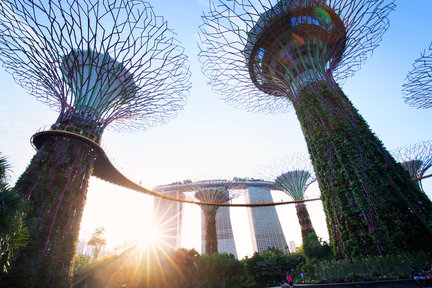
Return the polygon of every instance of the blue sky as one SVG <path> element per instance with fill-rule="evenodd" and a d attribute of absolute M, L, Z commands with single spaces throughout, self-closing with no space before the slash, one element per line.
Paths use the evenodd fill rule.
<path fill-rule="evenodd" d="M 202 13 L 206 8 L 206 1 L 186 0 L 160 0 L 151 2 L 157 14 L 165 17 L 169 25 L 176 33 L 190 59 L 192 75 L 192 87 L 188 102 L 178 116 L 169 123 L 149 130 L 130 133 L 105 132 L 103 136 L 103 147 L 115 166 L 131 179 L 148 188 L 185 179 L 197 180 L 239 177 L 259 177 L 268 163 L 287 154 L 307 152 L 306 146 L 295 112 L 283 114 L 265 114 L 245 112 L 226 105 L 210 87 L 201 73 L 198 58 L 197 35 Z M 352 78 L 347 80 L 343 89 L 373 131 L 389 150 L 430 139 L 432 134 L 432 110 L 419 110 L 408 106 L 402 99 L 401 86 L 414 61 L 432 40 L 431 30 L 432 26 L 432 0 L 396 0 L 397 7 L 390 17 L 391 24 L 380 45 Z M 11 183 L 24 171 L 35 151 L 30 144 L 30 137 L 41 128 L 55 122 L 58 113 L 49 110 L 47 106 L 38 102 L 23 89 L 14 83 L 11 76 L 0 68 L 0 131 L 1 135 L 0 152 L 8 157 L 13 169 Z M 97 226 L 105 226 L 109 237 L 123 239 L 117 234 L 124 234 L 126 238 L 134 235 L 130 230 L 142 230 L 151 219 L 151 198 L 91 178 L 86 207 L 83 218 L 81 235 L 86 238 Z M 194 229 L 188 232 L 192 240 L 186 244 L 190 247 L 199 247 L 199 224 L 194 223 Z M 322 238 L 326 237 L 323 215 L 320 211 L 313 219 Z M 295 217 L 292 207 L 284 206 L 278 208 L 284 221 Z M 238 254 L 248 254 L 247 233 L 235 230 L 237 242 L 245 243 L 246 250 Z M 293 226 L 287 236 L 287 241 L 299 239 L 299 228 Z M 423 182 L 427 194 L 432 197 L 432 178 Z M 244 210 L 235 217 L 239 228 L 244 220 Z M 317 188 L 312 187 L 309 197 L 317 195 Z M 195 215 L 200 211 L 194 207 L 187 214 Z M 297 225 L 295 221 L 285 221 L 283 225 Z"/>

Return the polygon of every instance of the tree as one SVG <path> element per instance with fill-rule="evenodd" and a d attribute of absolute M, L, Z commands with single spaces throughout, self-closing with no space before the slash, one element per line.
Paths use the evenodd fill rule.
<path fill-rule="evenodd" d="M 73 259 L 72 265 L 72 269 L 73 275 L 74 275 L 78 274 L 81 270 L 85 268 L 93 262 L 93 260 L 90 256 L 86 255 L 75 255 Z"/>
<path fill-rule="evenodd" d="M 204 254 L 199 258 L 198 264 L 199 278 L 200 282 L 198 287 L 212 287 L 219 288 L 234 287 L 240 283 L 243 276 L 243 268 L 241 262 L 236 259 L 232 254 L 222 253 L 213 253 L 211 254 Z"/>
<path fill-rule="evenodd" d="M 22 202 L 20 197 L 15 190 L 11 189 L 8 184 L 8 171 L 10 170 L 10 166 L 5 156 L 0 156 L 0 268 L 2 272 L 7 272 L 10 267 L 10 263 L 15 256 L 19 248 L 25 246 L 28 239 L 28 231 L 22 220 Z"/>
<path fill-rule="evenodd" d="M 294 254 L 284 254 L 280 249 L 269 248 L 268 250 L 261 253 L 255 252 L 251 258 L 246 257 L 246 258 L 242 260 L 246 270 L 246 274 L 249 282 L 253 282 L 261 285 L 260 287 L 267 285 L 273 285 L 280 282 L 282 280 L 284 271 L 294 270 L 299 265 L 305 263 L 304 257 L 298 253 Z"/>
<path fill-rule="evenodd" d="M 97 228 L 96 228 L 87 244 L 93 246 L 92 249 L 94 259 L 97 259 L 102 248 L 103 247 L 106 245 L 106 240 L 103 234 L 105 233 L 105 228 L 103 227 L 99 227 Z"/>
<path fill-rule="evenodd" d="M 171 252 L 168 257 L 169 261 L 167 261 L 165 270 L 166 275 L 170 275 L 169 284 L 168 286 L 173 287 L 198 287 L 198 276 L 200 272 L 198 264 L 200 261 L 201 255 L 194 249 L 188 250 L 184 248 L 179 249 Z"/>
<path fill-rule="evenodd" d="M 305 256 L 309 259 L 316 258 L 320 260 L 328 258 L 332 256 L 332 252 L 330 246 L 324 241 L 320 238 L 319 239 L 315 233 L 309 233 L 303 243 L 303 248 Z"/>

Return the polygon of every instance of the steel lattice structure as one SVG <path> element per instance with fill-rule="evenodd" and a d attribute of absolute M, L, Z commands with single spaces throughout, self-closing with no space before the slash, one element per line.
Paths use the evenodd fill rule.
<path fill-rule="evenodd" d="M 307 199 L 305 194 L 308 187 L 316 181 L 312 165 L 309 158 L 304 155 L 295 155 L 291 156 L 287 156 L 279 160 L 274 162 L 268 170 L 268 172 L 274 180 L 275 184 L 280 187 L 283 192 L 290 196 L 294 200 L 302 200 Z M 305 203 L 297 203 L 295 204 L 298 220 L 300 225 L 302 238 L 303 242 L 309 233 L 315 233 L 310 217 L 310 216 Z"/>
<path fill-rule="evenodd" d="M 432 41 L 428 50 L 423 52 L 420 58 L 416 59 L 413 65 L 413 69 L 409 72 L 406 78 L 402 91 L 405 95 L 404 98 L 405 102 L 414 107 L 419 108 L 432 108 Z"/>
<path fill-rule="evenodd" d="M 389 24 L 387 16 L 394 8 L 392 1 L 384 1 L 358 0 L 354 1 L 338 0 L 292 0 L 274 1 L 252 0 L 243 1 L 231 0 L 213 4 L 208 14 L 202 17 L 205 24 L 201 26 L 201 61 L 203 65 L 203 72 L 208 76 L 209 82 L 225 99 L 229 103 L 237 107 L 251 111 L 278 112 L 287 111 L 301 88 L 315 78 L 342 84 L 359 69 L 369 54 L 376 48 Z M 292 60 L 298 58 L 301 53 L 305 53 L 303 45 L 307 45 L 307 57 L 300 57 L 305 62 Z M 285 29 L 291 29 L 291 35 L 279 36 Z M 320 33 L 319 39 L 311 39 L 311 33 Z M 320 56 L 315 58 L 308 57 L 309 54 Z M 315 32 L 307 25 L 313 24 Z M 282 49 L 285 44 L 290 49 Z M 286 101 L 285 95 L 292 102 Z"/>
<path fill-rule="evenodd" d="M 39 100 L 60 112 L 60 118 L 79 113 L 95 115 L 101 130 L 108 126 L 119 131 L 144 128 L 167 121 L 183 106 L 187 91 L 190 86 L 189 79 L 190 75 L 183 50 L 171 35 L 166 22 L 154 14 L 148 3 L 140 0 L 71 1 L 67 3 L 57 0 L 10 0 L 1 2 L 2 32 L 0 54 L 4 68 L 13 75 L 16 82 L 27 90 Z M 94 87 L 91 79 L 85 80 L 89 73 L 98 73 L 101 87 Z M 102 96 L 90 103 L 85 94 L 93 88 Z M 115 82 L 129 80 L 129 84 L 123 86 Z M 116 99 L 115 94 L 125 94 L 129 95 Z M 105 70 L 117 72 L 103 74 Z M 85 71 L 87 67 L 95 72 Z"/>
<path fill-rule="evenodd" d="M 202 18 L 204 23 L 201 27 L 200 61 L 210 84 L 230 104 L 247 110 L 271 112 L 288 110 L 294 108 L 302 128 L 320 188 L 328 225 L 331 246 L 340 257 L 347 258 L 367 254 L 395 253 L 399 251 L 416 250 L 420 247 L 431 248 L 432 235 L 426 227 L 426 222 L 432 221 L 430 200 L 419 194 L 406 171 L 392 157 L 372 131 L 339 86 L 358 69 L 380 41 L 389 24 L 388 16 L 395 6 L 391 0 L 218 0 Z M 398 228 L 404 233 L 394 233 L 394 219 L 398 219 Z M 427 241 L 413 230 L 422 231 L 427 230 Z"/>
<path fill-rule="evenodd" d="M 415 182 L 419 185 L 420 190 L 424 192 L 422 185 L 421 179 L 425 176 L 426 171 L 428 171 L 432 166 L 432 141 L 430 140 L 428 141 L 424 141 L 410 145 L 404 146 L 398 149 L 394 153 L 396 158 L 409 173 L 413 179 L 419 179 Z"/>
<path fill-rule="evenodd" d="M 74 1 L 52 0 L 6 0 L 0 2 L 0 58 L 5 69 L 13 75 L 16 82 L 27 90 L 39 100 L 59 111 L 59 117 L 45 136 L 37 139 L 38 151 L 27 169 L 17 182 L 15 187 L 27 202 L 26 216 L 29 222 L 30 241 L 13 264 L 12 271 L 8 276 L 13 285 L 24 287 L 34 287 L 42 283 L 47 287 L 68 287 L 68 274 L 76 243 L 89 180 L 98 152 L 88 142 L 99 144 L 104 130 L 108 126 L 118 130 L 143 129 L 168 120 L 182 107 L 190 85 L 187 58 L 163 18 L 156 16 L 149 3 L 139 0 L 92 0 Z"/>

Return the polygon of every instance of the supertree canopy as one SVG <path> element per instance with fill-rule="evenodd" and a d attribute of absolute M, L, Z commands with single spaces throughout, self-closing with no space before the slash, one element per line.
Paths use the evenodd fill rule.
<path fill-rule="evenodd" d="M 405 95 L 404 98 L 405 102 L 414 107 L 419 108 L 432 108 L 432 41 L 427 52 L 425 50 L 420 57 L 416 60 L 413 65 L 413 69 L 409 72 L 406 78 L 405 85 L 404 83 L 402 91 Z"/>
<path fill-rule="evenodd" d="M 241 0 L 224 1 L 218 0 L 203 17 L 204 23 L 201 27 L 200 61 L 211 85 L 225 97 L 226 101 L 238 107 L 255 111 L 284 111 L 293 106 L 300 122 L 321 191 L 332 246 L 339 256 L 345 258 L 368 254 L 372 255 L 422 249 L 431 247 L 432 234 L 425 226 L 425 222 L 431 219 L 430 200 L 421 196 L 405 170 L 392 157 L 380 141 L 370 130 L 366 122 L 357 111 L 338 85 L 355 72 L 378 44 L 389 23 L 387 16 L 395 8 L 392 0 L 283 0 L 279 1 Z"/>
<path fill-rule="evenodd" d="M 90 175 L 93 169 L 96 153 L 94 149 L 86 143 L 100 143 L 102 133 L 108 125 L 119 131 L 150 127 L 155 124 L 164 122 L 181 109 L 190 84 L 186 57 L 163 18 L 156 16 L 148 3 L 140 0 L 90 0 L 74 1 L 52 0 L 2 0 L 0 4 L 0 59 L 5 69 L 13 75 L 15 81 L 39 99 L 59 111 L 60 115 L 45 138 L 38 138 L 37 152 L 27 169 L 17 181 L 15 188 L 26 200 L 26 212 L 30 235 L 29 243 L 12 264 L 12 271 L 7 275 L 8 281 L 0 281 L 9 287 L 67 287 L 68 275 L 76 243 Z"/>
<path fill-rule="evenodd" d="M 274 183 L 284 192 L 293 198 L 293 200 L 302 200 L 306 199 L 306 191 L 309 186 L 316 181 L 312 166 L 309 159 L 306 156 L 298 155 L 296 156 L 290 156 L 283 158 L 278 161 L 274 162 L 273 166 L 269 172 L 272 178 L 275 178 Z M 304 241 L 306 237 L 310 233 L 315 233 L 305 202 L 299 202 L 295 204 L 297 215 L 301 230 L 302 240 Z"/>
<path fill-rule="evenodd" d="M 396 158 L 409 173 L 412 178 L 416 180 L 421 191 L 424 192 L 421 182 L 426 173 L 432 166 L 432 141 L 424 141 L 410 145 L 404 146 L 398 149 L 394 153 Z"/>

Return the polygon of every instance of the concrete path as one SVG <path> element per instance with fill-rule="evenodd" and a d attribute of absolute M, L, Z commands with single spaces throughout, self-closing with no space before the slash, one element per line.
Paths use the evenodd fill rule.
<path fill-rule="evenodd" d="M 414 280 L 409 279 L 407 280 L 398 280 L 376 281 L 363 282 L 347 283 L 343 283 L 321 284 L 294 284 L 294 288 L 352 288 L 419 288 Z M 286 288 L 282 286 L 274 286 L 272 287 L 266 287 L 269 288 Z M 432 287 L 432 285 L 428 285 L 424 287 Z"/>

